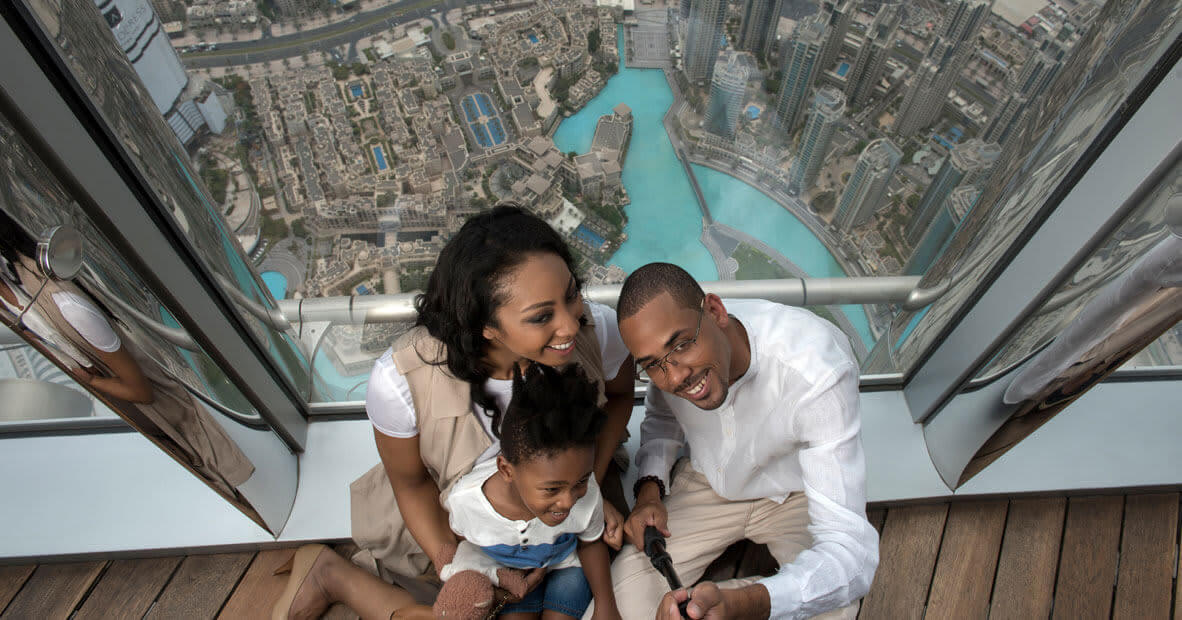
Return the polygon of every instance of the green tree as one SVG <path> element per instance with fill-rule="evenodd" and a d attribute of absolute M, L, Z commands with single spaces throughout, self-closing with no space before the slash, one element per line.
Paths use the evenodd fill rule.
<path fill-rule="evenodd" d="M 601 35 L 600 30 L 597 28 L 588 33 L 587 39 L 588 51 L 592 54 L 596 54 L 600 48 L 601 40 Z"/>
<path fill-rule="evenodd" d="M 456 47 L 456 42 L 453 35 L 449 32 L 444 31 L 441 35 L 442 40 L 445 47 L 449 50 L 454 50 Z"/>
<path fill-rule="evenodd" d="M 425 35 L 429 34 L 433 31 L 434 27 L 430 25 L 426 26 L 422 29 L 422 30 Z"/>

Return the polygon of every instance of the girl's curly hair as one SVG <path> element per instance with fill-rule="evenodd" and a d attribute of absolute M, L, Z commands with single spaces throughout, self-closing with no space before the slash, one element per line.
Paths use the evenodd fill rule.
<path fill-rule="evenodd" d="M 589 380 L 578 364 L 570 364 L 562 368 L 553 368 L 540 364 L 531 364 L 524 372 L 516 371 L 513 383 L 513 396 L 507 408 L 500 431 L 502 453 L 509 462 L 516 465 L 539 456 L 548 456 L 573 447 L 593 446 L 607 416 L 597 404 L 598 392 L 596 384 Z"/>

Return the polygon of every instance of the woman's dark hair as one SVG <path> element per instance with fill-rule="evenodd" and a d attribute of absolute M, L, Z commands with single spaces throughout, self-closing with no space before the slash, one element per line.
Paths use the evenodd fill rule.
<path fill-rule="evenodd" d="M 588 379 L 578 364 L 570 364 L 562 368 L 554 368 L 540 364 L 532 364 L 524 372 L 514 371 L 513 396 L 507 408 L 499 434 L 502 453 L 509 462 L 515 465 L 539 456 L 548 456 L 573 447 L 593 446 L 607 416 L 597 404 L 598 392 L 596 384 Z"/>
<path fill-rule="evenodd" d="M 447 369 L 456 377 L 469 383 L 471 398 L 492 417 L 492 428 L 498 428 L 501 416 L 499 408 L 483 387 L 490 374 L 483 361 L 488 342 L 483 335 L 484 326 L 496 325 L 494 312 L 505 301 L 506 293 L 502 285 L 502 278 L 533 254 L 556 254 L 575 275 L 575 261 L 564 240 L 543 220 L 514 205 L 503 204 L 468 219 L 442 250 L 427 284 L 426 292 L 416 297 L 415 304 L 418 315 L 416 325 L 425 326 L 429 334 L 443 343 L 447 356 Z M 576 286 L 582 287 L 576 274 Z"/>

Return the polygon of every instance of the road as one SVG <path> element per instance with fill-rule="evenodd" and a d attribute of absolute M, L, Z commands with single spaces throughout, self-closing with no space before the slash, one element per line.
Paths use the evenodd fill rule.
<path fill-rule="evenodd" d="M 275 37 L 266 37 L 255 40 L 219 43 L 216 51 L 185 54 L 181 57 L 188 69 L 223 67 L 280 60 L 318 51 L 327 51 L 340 46 L 354 46 L 359 40 L 392 28 L 400 24 L 426 17 L 432 17 L 431 8 L 441 12 L 465 5 L 464 0 L 448 0 L 441 2 L 434 0 L 398 0 L 381 8 L 357 14 L 346 20 L 303 32 Z"/>

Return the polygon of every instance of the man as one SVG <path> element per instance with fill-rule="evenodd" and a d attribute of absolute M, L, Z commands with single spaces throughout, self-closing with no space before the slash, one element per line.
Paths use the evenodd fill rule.
<path fill-rule="evenodd" d="M 804 310 L 761 300 L 724 300 L 704 293 L 690 274 L 672 264 L 652 263 L 637 270 L 624 282 L 618 306 L 618 322 L 624 342 L 650 380 L 637 463 L 640 477 L 635 488 L 637 500 L 624 528 L 632 544 L 612 564 L 616 598 L 624 618 L 679 618 L 676 602 L 687 600 L 690 618 L 761 618 L 856 617 L 857 601 L 868 592 L 878 561 L 878 535 L 865 517 L 865 469 L 860 437 L 858 368 L 845 335 L 831 324 Z M 683 584 L 693 584 L 724 549 L 742 538 L 766 545 L 782 567 L 774 577 L 702 584 L 673 594 L 642 553 L 643 531 L 650 524 L 668 536 L 667 547 Z M 687 441 L 690 458 L 676 458 Z"/>

